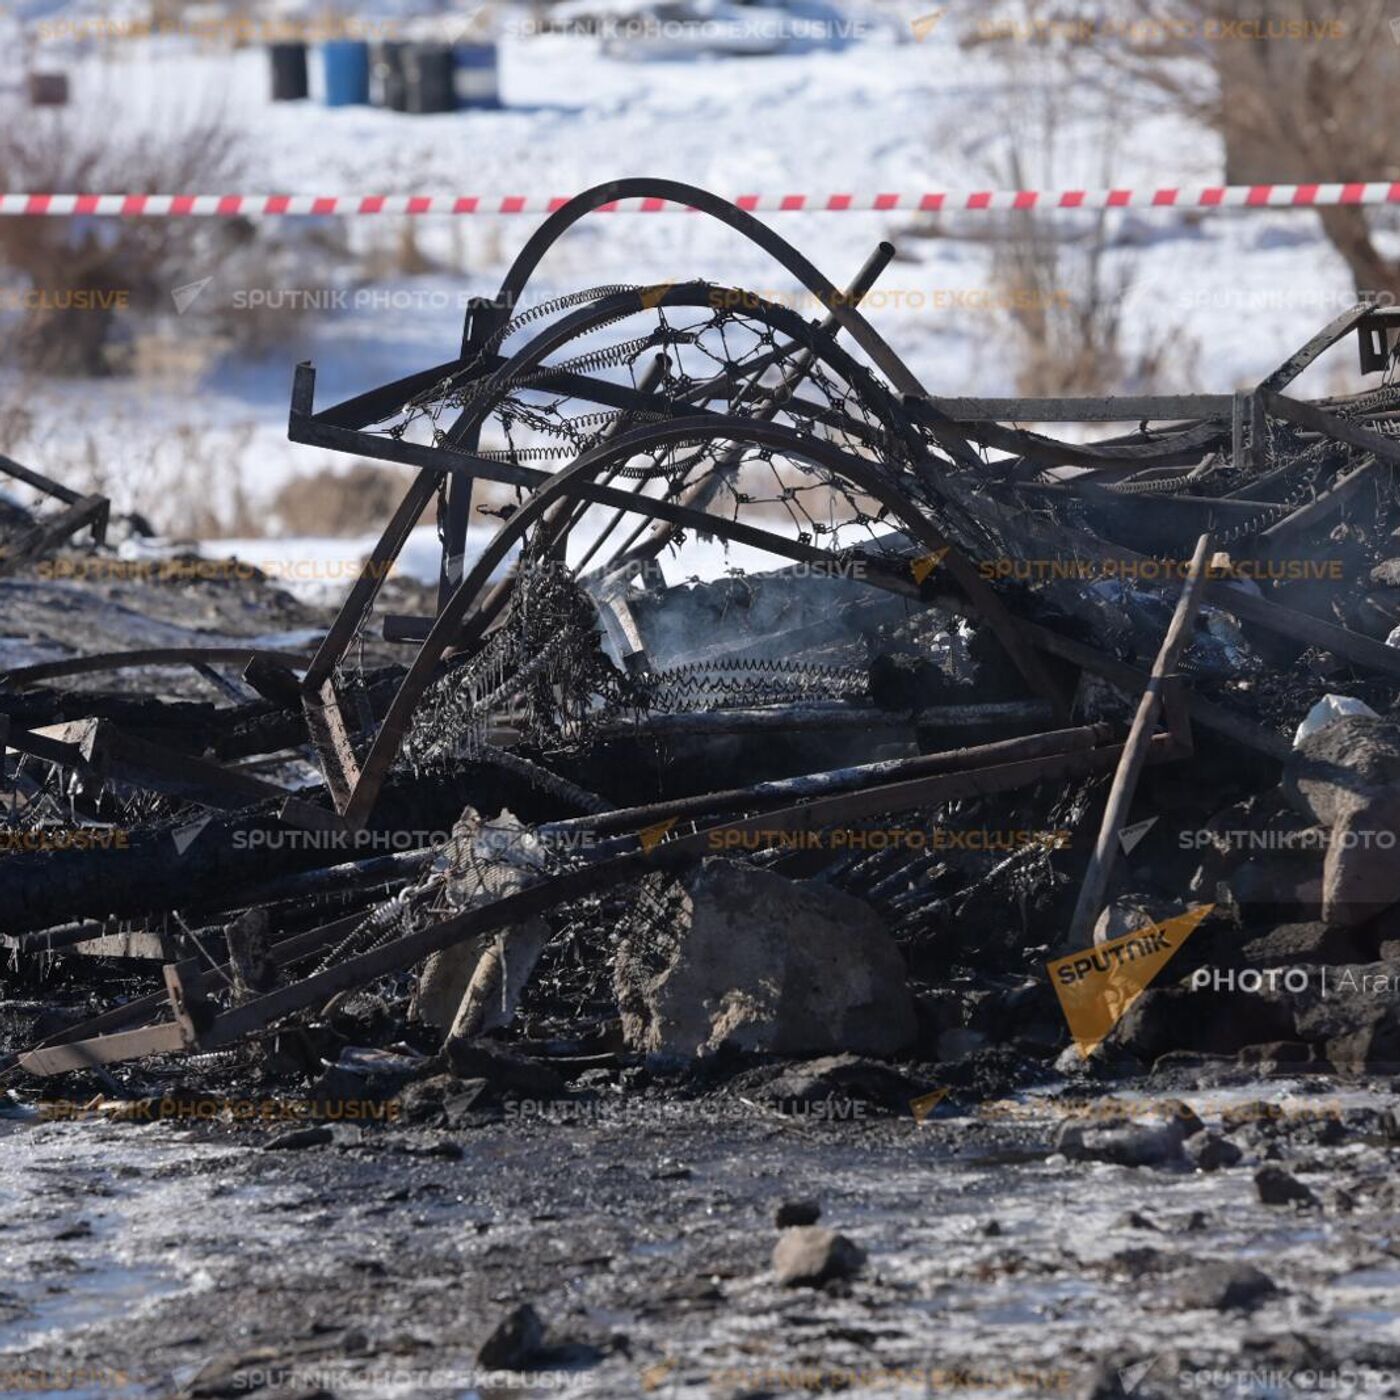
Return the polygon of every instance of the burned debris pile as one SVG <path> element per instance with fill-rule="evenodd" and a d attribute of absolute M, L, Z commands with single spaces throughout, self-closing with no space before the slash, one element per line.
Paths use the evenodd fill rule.
<path fill-rule="evenodd" d="M 1395 312 L 1359 304 L 1247 393 L 1087 400 L 966 400 L 931 395 L 859 310 L 894 251 L 883 244 L 843 290 L 752 217 L 689 186 L 624 181 L 563 206 L 526 245 L 495 299 L 472 304 L 459 356 L 331 407 L 316 408 L 314 370 L 297 368 L 289 428 L 294 441 L 414 468 L 416 476 L 338 611 L 305 634 L 95 649 L 14 665 L 35 632 L 7 628 L 0 699 L 5 759 L 0 908 L 16 997 L 7 1004 L 7 1084 L 23 1095 L 58 1076 L 138 1094 L 187 1071 L 303 1076 L 321 1086 L 443 1073 L 558 1094 L 597 1071 L 787 1056 L 912 1056 L 949 1084 L 1048 1071 L 1072 1040 L 1045 964 L 1192 913 L 1201 930 L 1111 1029 L 1098 1057 L 1141 1065 L 1177 1051 L 1363 1067 L 1389 1062 L 1400 1022 L 1383 1006 L 1367 1024 L 1315 1003 L 1240 994 L 1230 969 L 1383 963 L 1400 876 L 1392 850 L 1400 805 L 1400 521 L 1392 477 L 1400 455 Z M 680 198 L 752 239 L 827 308 L 819 322 L 744 290 L 700 281 L 592 288 L 537 304 L 526 285 L 548 246 L 590 208 L 637 191 Z M 103 557 L 107 509 L 4 459 L 0 467 L 61 501 L 47 517 L 3 504 L 0 582 L 20 609 L 43 560 Z M 412 527 L 436 503 L 441 577 L 416 612 L 392 612 L 381 588 Z M 1354 335 L 1374 387 L 1352 397 L 1304 401 L 1292 384 L 1321 354 Z M 1118 426 L 1110 436 L 1029 432 L 1022 422 Z"/>

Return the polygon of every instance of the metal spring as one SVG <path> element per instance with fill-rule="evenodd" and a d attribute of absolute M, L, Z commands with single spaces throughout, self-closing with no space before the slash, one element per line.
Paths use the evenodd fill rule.
<path fill-rule="evenodd" d="M 559 373 L 590 373 L 603 368 L 613 368 L 628 364 L 649 349 L 661 344 L 693 343 L 694 337 L 691 333 L 658 328 L 646 335 L 605 348 L 579 355 L 555 365 L 541 366 L 526 374 L 512 377 L 511 387 L 525 387 Z"/>
<path fill-rule="evenodd" d="M 482 343 L 472 367 L 483 357 L 497 351 L 502 343 L 515 331 L 552 314 L 596 301 L 614 294 L 636 289 L 625 284 L 609 284 L 563 295 L 535 306 L 509 319 Z M 403 411 L 426 407 L 450 394 L 458 377 L 450 375 L 408 402 Z"/>
<path fill-rule="evenodd" d="M 566 306 L 599 299 L 611 290 L 624 291 L 625 287 L 594 289 L 533 308 L 504 327 L 487 340 L 471 365 L 439 382 L 407 403 L 401 411 L 409 420 L 425 414 L 435 423 L 444 409 L 450 405 L 460 411 L 472 408 L 483 400 L 507 392 L 511 387 L 550 374 L 550 369 L 540 369 L 524 376 L 507 375 L 504 366 L 476 379 L 465 378 L 484 356 L 495 351 L 510 331 Z M 623 310 L 591 328 L 596 332 L 634 314 L 634 310 Z"/>
<path fill-rule="evenodd" d="M 649 707 L 667 713 L 713 704 L 716 699 L 728 706 L 776 702 L 810 696 L 814 691 L 826 696 L 854 696 L 867 694 L 869 677 L 861 669 L 764 658 L 738 658 L 716 661 L 691 663 L 655 673 L 650 679 Z M 724 675 L 725 671 L 740 673 L 736 676 Z"/>
<path fill-rule="evenodd" d="M 592 815 L 612 810 L 613 804 L 592 791 L 585 789 L 521 755 L 483 743 L 476 756 L 484 761 L 521 776 L 538 789 L 581 808 Z"/>
<path fill-rule="evenodd" d="M 1129 480 L 1106 487 L 1111 494 L 1128 496 L 1171 493 L 1189 481 L 1192 473 L 1189 469 L 1171 476 L 1142 481 Z"/>

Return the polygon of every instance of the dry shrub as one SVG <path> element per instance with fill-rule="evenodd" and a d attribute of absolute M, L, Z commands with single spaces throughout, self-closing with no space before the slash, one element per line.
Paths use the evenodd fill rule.
<path fill-rule="evenodd" d="M 217 221 L 158 218 L 132 219 L 33 218 L 0 220 L 0 265 L 21 275 L 31 291 L 42 294 L 41 305 L 25 311 L 16 332 L 7 338 L 10 352 L 24 368 L 47 374 L 106 374 L 114 370 L 111 341 L 122 310 L 169 305 L 170 269 L 189 257 L 195 244 L 243 235 Z M 236 139 L 217 117 L 203 117 L 186 124 L 165 123 L 160 130 L 136 130 L 123 123 L 98 123 L 71 110 L 26 113 L 23 120 L 0 126 L 0 186 L 11 190 L 158 193 L 228 186 L 242 175 Z"/>
<path fill-rule="evenodd" d="M 291 479 L 278 491 L 269 512 L 281 534 L 351 536 L 381 531 L 413 480 L 413 472 L 387 464 L 355 463 L 344 473 L 329 468 Z M 435 519 L 435 507 L 431 502 L 420 523 L 429 523 Z"/>
<path fill-rule="evenodd" d="M 325 285 L 325 271 L 348 256 L 343 226 L 285 221 L 264 231 L 247 218 L 177 219 L 155 217 L 132 219 L 0 219 L 0 274 L 7 268 L 44 297 L 6 341 L 10 356 L 25 369 L 49 375 L 101 375 L 127 372 L 141 363 L 132 348 L 139 324 L 154 319 L 188 344 L 201 332 L 226 350 L 258 354 L 283 344 Z M 246 165 L 241 140 L 216 114 L 181 121 L 175 114 L 143 131 L 125 123 L 99 124 L 75 110 L 27 113 L 24 121 L 0 128 L 0 187 L 19 190 L 160 193 L 239 187 Z M 175 289 L 210 278 L 182 313 L 173 299 Z M 263 305 L 243 294 L 255 289 L 296 294 Z"/>
<path fill-rule="evenodd" d="M 1298 37 L 1183 42 L 1168 63 L 1130 47 L 1108 49 L 1106 54 L 1172 108 L 1220 133 L 1226 148 L 1226 179 L 1241 183 L 1400 181 L 1400 127 L 1392 117 L 1400 70 L 1400 45 L 1391 24 L 1400 14 L 1393 0 L 1138 0 L 1137 16 L 1203 35 L 1208 24 L 1248 22 L 1318 26 Z M 1346 262 L 1358 292 L 1400 294 L 1400 260 L 1385 257 L 1375 245 L 1377 211 L 1351 206 L 1319 209 L 1318 214 L 1326 236 Z M 1311 37 L 1330 31 L 1339 37 Z"/>
<path fill-rule="evenodd" d="M 989 247 L 992 290 L 1013 335 L 1016 391 L 1025 397 L 1150 392 L 1191 384 L 1198 346 L 1177 329 L 1158 332 L 1153 345 L 1131 347 L 1127 309 L 1135 278 L 1126 260 L 1112 260 L 1108 217 L 1100 211 L 1092 221 L 1025 210 L 977 228 L 974 238 Z M 1131 100 L 1132 77 L 1108 72 L 1109 82 L 1073 82 L 1087 46 L 1009 37 L 978 42 L 1003 69 L 1006 98 L 960 114 L 937 137 L 960 146 L 989 188 L 1015 189 L 1116 184 L 1111 141 L 1095 146 L 1096 171 L 1083 168 L 1083 127 L 1112 132 L 1124 102 Z M 1036 0 L 1017 0 L 986 12 L 987 17 L 1012 23 L 1011 35 L 1039 35 L 1048 24 L 1072 30 L 1083 14 Z M 1073 162 L 1069 180 L 1063 167 Z"/>
<path fill-rule="evenodd" d="M 1179 330 L 1157 334 L 1150 344 L 1130 349 L 1125 336 L 1126 309 L 1135 278 L 1127 262 L 1112 270 L 1107 265 L 1102 216 L 1098 217 L 1093 235 L 1079 246 L 1062 241 L 1043 219 L 1028 212 L 1019 215 L 993 251 L 993 277 L 1014 327 L 1018 351 L 1016 370 L 1017 393 L 1024 396 L 1055 396 L 1115 393 L 1148 394 L 1191 384 L 1200 345 Z"/>

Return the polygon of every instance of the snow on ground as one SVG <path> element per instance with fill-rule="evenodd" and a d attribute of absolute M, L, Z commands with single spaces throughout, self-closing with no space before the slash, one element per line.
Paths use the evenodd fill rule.
<path fill-rule="evenodd" d="M 991 160 L 1015 141 L 1029 182 L 1045 186 L 1183 184 L 1219 181 L 1223 162 L 1217 138 L 1105 85 L 1070 78 L 1026 55 L 1014 75 L 980 50 L 959 48 L 957 23 L 940 25 L 923 43 L 903 42 L 897 11 L 887 34 L 835 52 L 642 64 L 605 56 L 590 37 L 540 34 L 502 39 L 501 109 L 418 118 L 379 110 L 270 103 L 265 54 L 198 52 L 177 42 L 120 41 L 71 57 L 76 121 L 145 122 L 153 132 L 218 106 L 244 134 L 252 158 L 248 192 L 566 194 L 608 178 L 644 174 L 682 179 L 723 193 L 988 187 Z M 161 378 L 84 383 L 76 414 L 71 383 L 24 385 L 39 425 L 21 447 L 38 466 L 78 463 L 91 439 L 117 504 L 158 515 L 166 493 L 196 490 L 224 508 L 236 486 L 259 512 L 291 474 L 347 465 L 331 453 L 287 443 L 285 427 L 292 366 L 306 358 L 318 366 L 317 407 L 453 355 L 467 297 L 492 293 L 536 218 L 419 220 L 419 245 L 442 271 L 353 284 L 337 273 L 343 303 L 292 318 L 275 348 L 259 358 L 223 359 Z M 1110 270 L 1131 267 L 1125 314 L 1131 344 L 1171 341 L 1183 349 L 1176 388 L 1225 392 L 1257 380 L 1351 300 L 1347 272 L 1308 213 L 1253 211 L 1192 219 L 1176 212 L 1112 215 Z M 991 286 L 989 250 L 970 238 L 910 238 L 911 215 L 864 213 L 775 215 L 770 220 L 838 284 L 848 279 L 880 238 L 895 237 L 901 250 L 867 307 L 870 318 L 935 394 L 1011 394 L 1016 388 L 1004 314 L 931 303 Z M 591 216 L 545 259 L 530 290 L 541 297 L 584 286 L 701 277 L 795 298 L 796 284 L 743 239 L 703 216 Z M 244 305 L 253 294 L 312 297 L 312 289 L 251 283 L 212 265 L 202 307 Z M 1062 114 L 1056 142 L 1022 138 L 1003 124 L 1047 104 Z M 1301 389 L 1322 394 L 1341 387 L 1355 357 L 1349 346 L 1314 370 Z M 358 221 L 353 238 L 385 246 L 397 232 L 390 219 Z M 160 333 L 176 345 L 198 322 L 170 315 Z M 965 236 L 986 216 L 969 215 L 949 228 Z"/>

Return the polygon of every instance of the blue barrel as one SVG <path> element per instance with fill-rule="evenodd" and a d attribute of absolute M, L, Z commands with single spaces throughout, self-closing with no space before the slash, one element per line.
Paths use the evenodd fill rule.
<path fill-rule="evenodd" d="M 368 104 L 369 98 L 369 45 L 363 41 L 347 40 L 327 41 L 323 47 L 325 86 L 324 100 L 327 107 Z"/>
<path fill-rule="evenodd" d="M 457 44 L 453 51 L 454 81 L 458 107 L 499 107 L 498 49 L 496 44 Z"/>

